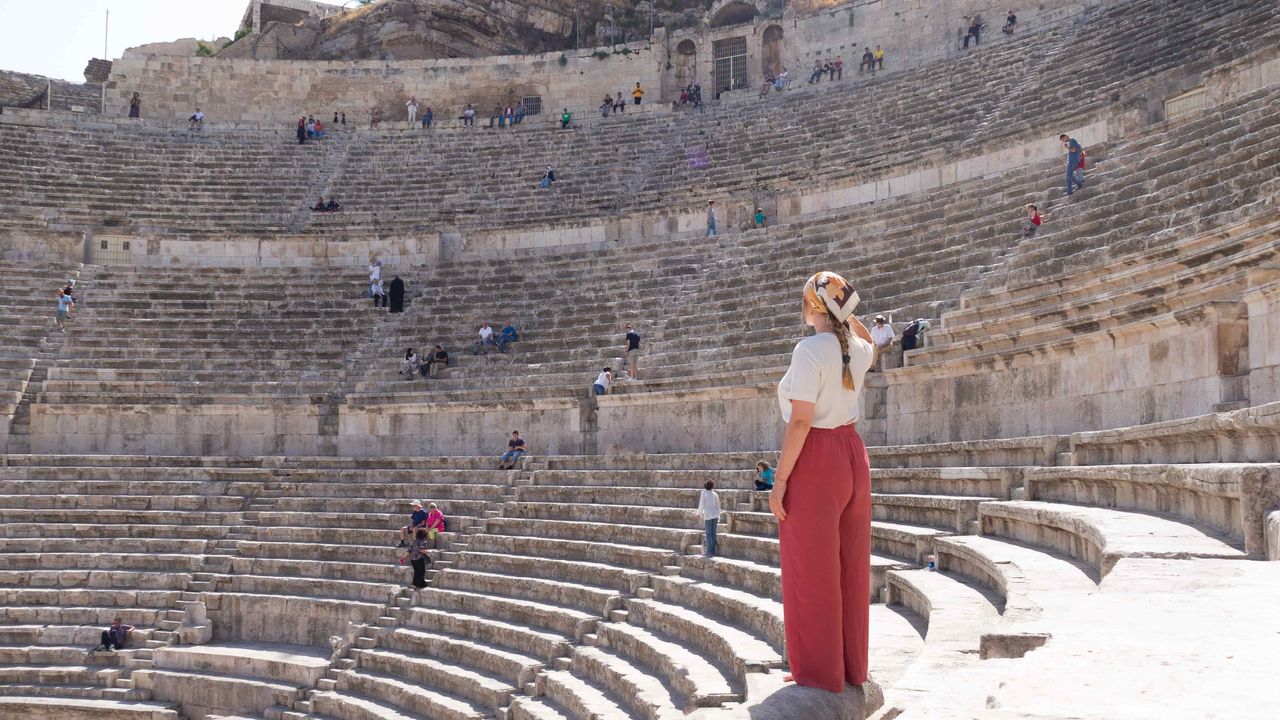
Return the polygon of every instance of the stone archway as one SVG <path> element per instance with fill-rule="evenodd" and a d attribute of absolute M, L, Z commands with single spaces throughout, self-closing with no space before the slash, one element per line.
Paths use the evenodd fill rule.
<path fill-rule="evenodd" d="M 722 0 L 712 7 L 710 17 L 710 27 L 723 27 L 743 24 L 751 22 L 761 11 L 756 2 L 745 0 L 730 0 L 726 2 Z"/>
<path fill-rule="evenodd" d="M 697 55 L 696 45 L 692 40 L 686 39 L 677 45 L 674 64 L 674 71 L 676 86 L 681 89 L 696 81 Z"/>
<path fill-rule="evenodd" d="M 762 77 L 774 77 L 783 70 L 783 28 L 778 25 L 770 25 L 765 30 L 762 37 Z"/>

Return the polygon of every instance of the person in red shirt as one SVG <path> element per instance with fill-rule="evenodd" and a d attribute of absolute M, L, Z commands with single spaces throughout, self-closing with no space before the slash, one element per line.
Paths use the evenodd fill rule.
<path fill-rule="evenodd" d="M 1026 206 L 1027 217 L 1023 225 L 1023 237 L 1028 238 L 1034 236 L 1046 215 L 1041 214 L 1036 204 L 1033 203 Z"/>

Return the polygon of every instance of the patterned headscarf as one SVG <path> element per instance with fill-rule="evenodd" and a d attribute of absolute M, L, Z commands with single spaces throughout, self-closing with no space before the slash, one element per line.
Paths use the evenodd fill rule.
<path fill-rule="evenodd" d="M 804 289 L 804 300 L 814 311 L 824 314 L 828 311 L 839 321 L 843 323 L 851 316 L 859 303 L 859 296 L 842 276 L 828 271 L 823 271 L 813 275 L 806 283 Z"/>

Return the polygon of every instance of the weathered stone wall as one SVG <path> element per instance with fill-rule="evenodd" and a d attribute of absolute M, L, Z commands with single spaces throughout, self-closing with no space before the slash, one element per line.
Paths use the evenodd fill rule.
<path fill-rule="evenodd" d="M 73 83 L 41 76 L 0 70 L 0 107 L 9 107 L 47 109 L 62 111 L 98 113 L 101 108 L 101 86 L 97 84 Z M 46 90 L 52 93 L 46 101 Z"/>
<path fill-rule="evenodd" d="M 385 120 L 405 119 L 405 100 L 415 96 L 422 107 L 431 106 L 439 123 L 458 117 L 468 102 L 485 114 L 497 103 L 513 105 L 525 96 L 541 96 L 544 113 L 556 113 L 566 105 L 580 110 L 594 106 L 603 94 L 631 88 L 638 82 L 651 89 L 659 88 L 663 57 L 657 51 L 637 44 L 629 54 L 612 54 L 602 60 L 584 52 L 557 53 L 535 56 L 504 56 L 479 60 L 457 59 L 416 61 L 288 62 L 130 54 L 115 62 L 107 91 L 107 113 L 125 115 L 132 92 L 141 93 L 148 118 L 183 119 L 199 106 L 211 122 L 292 122 L 303 112 L 325 118 L 334 111 L 346 112 L 350 123 L 367 126 L 372 108 L 381 108 Z"/>
<path fill-rule="evenodd" d="M 1222 401 L 1230 379 L 1240 370 L 1241 352 L 1248 341 L 1247 313 L 1243 303 L 1217 302 L 1158 317 L 1147 322 L 991 357 L 921 365 L 887 373 L 887 443 L 906 444 L 1067 433 L 1143 424 L 1203 414 Z"/>
<path fill-rule="evenodd" d="M 434 60 L 264 61 L 164 55 L 148 47 L 131 50 L 115 63 L 107 91 L 107 113 L 125 114 L 132 92 L 141 92 L 149 117 L 184 119 L 199 105 L 212 121 L 245 121 L 288 122 L 304 112 L 318 114 L 346 111 L 351 119 L 365 125 L 372 107 L 381 107 L 387 120 L 404 117 L 404 102 L 410 95 L 434 109 L 438 119 L 456 116 L 469 101 L 482 109 L 532 95 L 542 96 L 544 111 L 593 108 L 603 93 L 628 92 L 638 80 L 646 89 L 648 103 L 670 98 L 682 82 L 696 82 L 713 91 L 713 43 L 731 37 L 747 38 L 747 86 L 755 89 L 763 75 L 765 36 L 781 33 L 779 54 L 795 81 L 804 82 L 814 59 L 843 55 L 847 70 L 855 73 L 862 46 L 881 44 L 887 53 L 886 69 L 903 68 L 954 52 L 955 34 L 975 12 L 989 18 L 988 38 L 998 38 L 1005 8 L 980 0 L 904 0 L 850 5 L 814 14 L 772 20 L 759 17 L 748 24 L 727 28 L 683 30 L 669 34 L 660 27 L 650 41 L 600 50 L 608 56 L 597 60 L 591 50 L 556 52 L 539 55 Z M 1102 0 L 1048 0 L 1019 14 L 1024 32 L 1064 21 Z M 686 65 L 680 48 L 694 47 L 693 60 Z"/>
<path fill-rule="evenodd" d="M 1266 280 L 1260 278 L 1244 298 L 1248 306 L 1249 339 L 1248 352 L 1249 378 L 1249 400 L 1251 404 L 1261 404 L 1280 400 L 1280 280 Z M 1270 269 L 1264 274 L 1273 278 L 1279 269 Z"/>
<path fill-rule="evenodd" d="M 395 404 L 349 404 L 341 408 L 337 448 L 340 455 L 365 456 L 392 455 L 492 455 L 496 457 L 505 451 L 511 430 L 520 430 L 534 455 L 583 453 L 583 409 L 579 401 L 570 398 L 467 403 L 415 403 L 410 400 Z M 468 352 L 463 348 L 453 348 L 453 352 Z M 588 387 L 584 384 L 584 398 Z"/>

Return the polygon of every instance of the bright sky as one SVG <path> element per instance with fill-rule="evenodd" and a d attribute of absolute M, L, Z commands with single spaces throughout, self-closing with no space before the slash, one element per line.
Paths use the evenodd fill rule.
<path fill-rule="evenodd" d="M 230 36 L 236 31 L 249 0 L 0 0 L 0 69 L 44 75 L 83 83 L 83 70 L 89 59 L 103 55 L 105 10 L 110 10 L 108 59 L 118 58 L 126 48 L 152 42 L 161 42 L 190 37 L 208 40 Z"/>

